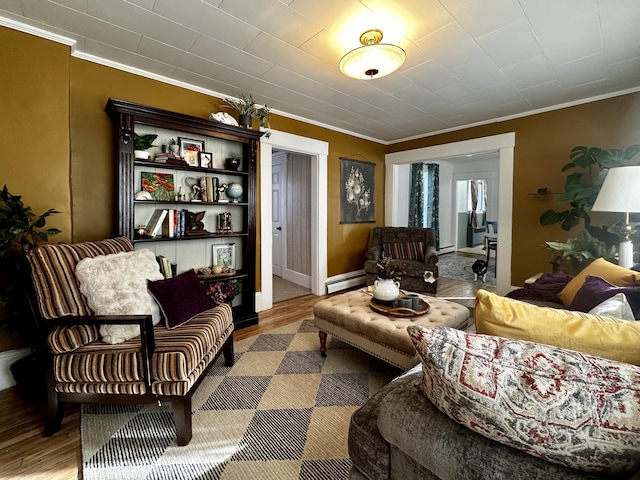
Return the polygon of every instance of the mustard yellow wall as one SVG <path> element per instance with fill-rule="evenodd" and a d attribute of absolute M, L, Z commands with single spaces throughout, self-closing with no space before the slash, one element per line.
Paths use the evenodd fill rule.
<path fill-rule="evenodd" d="M 551 271 L 549 250 L 544 249 L 545 241 L 562 240 L 575 235 L 583 228 L 582 224 L 569 233 L 562 230 L 557 226 L 543 227 L 538 223 L 540 214 L 550 208 L 565 209 L 567 204 L 559 204 L 555 201 L 557 194 L 542 197 L 529 195 L 541 187 L 548 187 L 551 192 L 563 192 L 566 173 L 561 172 L 561 167 L 569 161 L 569 153 L 574 146 L 583 145 L 604 148 L 624 148 L 631 144 L 640 143 L 640 93 L 636 93 L 522 118 L 392 145 L 387 151 L 393 152 L 515 131 L 513 211 L 512 284 L 519 285 L 528 277 L 538 272 Z M 640 155 L 633 160 L 640 163 Z M 610 224 L 617 219 L 608 219 Z"/>
<path fill-rule="evenodd" d="M 21 196 L 23 202 L 38 215 L 52 207 L 62 213 L 51 217 L 46 226 L 59 228 L 63 232 L 52 241 L 70 241 L 72 221 L 69 168 L 69 104 L 68 100 L 69 82 L 69 47 L 0 27 L 0 63 L 2 67 L 0 95 L 0 144 L 5 146 L 0 157 L 0 188 L 6 185 L 10 193 Z M 0 336 L 0 352 L 20 345 L 14 337 Z"/>
<path fill-rule="evenodd" d="M 97 240 L 114 234 L 114 173 L 111 123 L 104 110 L 107 99 L 113 97 L 206 118 L 210 112 L 219 110 L 220 99 L 70 57 L 70 49 L 65 46 L 0 26 L 0 59 L 4 67 L 1 94 L 0 138 L 15 150 L 2 156 L 2 181 L 37 212 L 53 207 L 61 211 L 50 223 L 62 230 L 61 241 Z M 398 144 L 389 147 L 301 122 L 276 116 L 273 120 L 274 129 L 329 142 L 328 173 L 328 272 L 329 276 L 361 268 L 371 227 L 384 224 L 384 153 L 392 152 L 512 131 L 516 131 L 513 232 L 513 282 L 517 284 L 536 271 L 548 271 L 548 254 L 542 246 L 546 240 L 567 238 L 567 234 L 556 227 L 539 227 L 538 214 L 554 205 L 553 197 L 541 198 L 528 195 L 542 185 L 561 192 L 565 176 L 560 170 L 573 146 L 581 144 L 612 148 L 640 142 L 640 94 L 633 94 L 524 118 Z M 376 224 L 339 224 L 340 156 L 370 161 L 376 163 Z M 0 338 L 0 351 L 6 349 L 6 342 Z"/>
<path fill-rule="evenodd" d="M 73 229 L 74 241 L 94 240 L 112 235 L 114 230 L 114 167 L 111 122 L 104 110 L 107 99 L 113 97 L 205 118 L 212 112 L 218 111 L 221 104 L 220 99 L 78 59 L 71 58 L 71 112 L 70 116 L 72 155 Z M 329 142 L 328 169 L 328 276 L 362 268 L 369 232 L 377 224 L 382 225 L 384 209 L 384 145 L 274 115 L 271 124 L 273 129 Z M 376 224 L 341 225 L 339 213 L 340 156 L 347 156 L 376 163 Z"/>

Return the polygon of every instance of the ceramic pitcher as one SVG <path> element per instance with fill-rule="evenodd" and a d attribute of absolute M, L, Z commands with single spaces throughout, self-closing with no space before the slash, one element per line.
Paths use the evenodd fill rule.
<path fill-rule="evenodd" d="M 399 282 L 393 279 L 383 279 L 379 278 L 374 282 L 373 291 L 373 296 L 377 299 L 383 301 L 393 301 L 397 299 L 399 295 L 399 290 L 400 286 Z"/>

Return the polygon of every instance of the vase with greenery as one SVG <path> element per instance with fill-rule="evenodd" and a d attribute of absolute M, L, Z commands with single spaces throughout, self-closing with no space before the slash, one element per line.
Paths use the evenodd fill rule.
<path fill-rule="evenodd" d="M 224 100 L 228 107 L 233 108 L 239 115 L 239 124 L 248 128 L 251 128 L 254 117 L 260 121 L 260 126 L 266 129 L 265 137 L 270 137 L 270 108 L 266 105 L 258 105 L 253 98 L 251 93 L 248 97 L 241 92 L 238 99 L 226 98 Z"/>
<path fill-rule="evenodd" d="M 20 333 L 19 324 L 17 320 L 18 311 L 17 304 L 14 300 L 16 290 L 11 281 L 13 276 L 10 270 L 10 263 L 12 258 L 24 253 L 34 246 L 48 241 L 49 237 L 60 233 L 59 229 L 46 227 L 47 217 L 60 212 L 50 209 L 39 215 L 33 212 L 31 206 L 25 206 L 20 197 L 10 194 L 6 184 L 0 193 L 0 270 L 1 274 L 0 303 L 4 314 L 0 320 L 0 330 L 16 335 Z"/>

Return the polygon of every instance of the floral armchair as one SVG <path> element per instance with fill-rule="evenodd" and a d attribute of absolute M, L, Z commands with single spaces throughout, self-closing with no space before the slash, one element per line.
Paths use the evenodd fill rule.
<path fill-rule="evenodd" d="M 407 267 L 405 275 L 400 279 L 400 287 L 409 291 L 435 294 L 437 290 L 438 262 L 435 246 L 435 237 L 433 229 L 427 228 L 403 227 L 375 227 L 372 232 L 371 247 L 366 253 L 366 258 L 364 267 L 367 285 L 372 285 L 378 277 L 378 264 L 384 255 L 391 258 L 391 263 L 406 263 Z"/>
<path fill-rule="evenodd" d="M 68 245 L 44 245 L 32 249 L 18 266 L 18 272 L 25 287 L 28 308 L 33 324 L 34 345 L 38 359 L 44 366 L 47 387 L 48 407 L 44 436 L 51 436 L 60 428 L 65 402 L 139 404 L 167 401 L 171 403 L 179 446 L 188 444 L 192 436 L 191 397 L 219 355 L 223 353 L 227 366 L 234 363 L 232 309 L 226 304 L 217 306 L 204 292 L 197 299 L 180 291 L 184 287 L 197 291 L 199 281 L 195 273 L 180 275 L 170 284 L 163 280 L 151 283 L 143 279 L 141 293 L 148 296 L 147 287 L 159 305 L 165 321 L 153 326 L 153 307 L 127 306 L 126 290 L 136 289 L 132 278 L 146 268 L 154 272 L 155 255 L 147 250 L 135 251 L 129 239 L 123 237 L 112 239 Z M 146 265 L 131 266 L 136 271 L 126 272 L 121 290 L 112 295 L 115 308 L 133 308 L 132 314 L 97 314 L 106 307 L 99 305 L 79 279 L 82 262 L 99 260 L 98 269 L 89 275 L 104 291 L 103 282 L 109 262 L 124 255 L 142 258 Z M 134 329 L 133 336 L 118 337 L 114 326 Z M 128 257 L 126 263 L 117 265 L 118 270 L 127 269 Z M 165 295 L 177 295 L 177 302 Z"/>

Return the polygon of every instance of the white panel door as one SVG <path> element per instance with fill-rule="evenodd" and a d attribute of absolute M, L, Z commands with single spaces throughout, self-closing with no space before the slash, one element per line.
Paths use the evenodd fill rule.
<path fill-rule="evenodd" d="M 283 243 L 284 239 L 283 230 L 283 205 L 284 183 L 285 159 L 284 155 L 274 155 L 272 169 L 272 267 L 273 275 L 282 276 L 282 271 L 283 253 L 284 247 Z"/>

